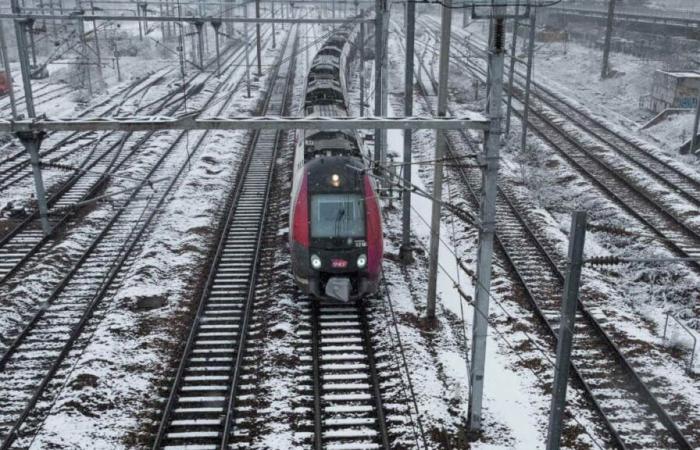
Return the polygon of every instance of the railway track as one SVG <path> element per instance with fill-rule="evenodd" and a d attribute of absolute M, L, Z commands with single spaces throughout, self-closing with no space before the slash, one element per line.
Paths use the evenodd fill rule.
<path fill-rule="evenodd" d="M 45 159 L 51 155 L 53 160 L 63 160 L 67 157 L 91 145 L 97 145 L 106 137 L 117 133 L 86 133 L 74 132 L 70 134 L 58 133 L 49 134 L 43 144 L 50 146 L 45 150 L 40 152 L 41 159 Z M 132 96 L 144 94 L 153 86 L 163 81 L 165 74 L 157 73 L 129 84 L 119 91 L 80 113 L 77 117 L 86 117 L 93 114 L 106 117 L 117 113 L 127 100 Z M 19 182 L 28 178 L 31 174 L 29 167 L 29 159 L 24 148 L 15 141 L 13 145 L 17 148 L 14 153 L 6 155 L 0 163 L 0 192 L 5 191 Z M 167 94 L 171 97 L 178 94 L 180 90 L 175 90 Z M 115 97 L 123 99 L 116 103 L 112 102 Z M 7 154 L 9 149 L 3 149 Z"/>
<path fill-rule="evenodd" d="M 53 230 L 64 224 L 72 217 L 75 210 L 72 206 L 88 200 L 96 196 L 110 178 L 111 174 L 124 167 L 142 146 L 154 136 L 155 132 L 151 131 L 144 134 L 136 133 L 109 133 L 102 137 L 85 158 L 74 174 L 47 199 L 49 207 L 50 221 Z M 26 218 L 20 222 L 0 239 L 0 285 L 7 281 L 31 258 L 40 253 L 45 244 L 53 237 L 44 235 L 36 222 L 39 212 L 35 210 Z M 162 97 L 137 109 L 136 113 L 173 115 L 182 107 L 182 102 L 176 102 L 164 111 L 160 109 L 169 101 L 173 100 L 173 95 L 171 91 Z M 197 84 L 202 86 L 215 75 L 211 74 L 203 82 Z M 194 75 L 188 82 L 192 84 L 198 75 Z M 54 163 L 49 163 L 49 167 L 62 167 Z M 234 60 L 235 52 L 228 56 Z M 125 103 L 126 97 L 120 104 Z"/>
<path fill-rule="evenodd" d="M 632 163 L 650 178 L 655 179 L 667 188 L 669 193 L 676 193 L 696 208 L 700 208 L 700 182 L 638 146 L 607 127 L 579 112 L 567 102 L 560 99 L 548 89 L 538 84 L 538 89 L 532 91 L 535 98 L 534 105 L 540 104 L 540 108 L 531 107 L 529 120 L 533 131 L 546 142 L 588 179 L 628 213 L 649 229 L 678 256 L 685 258 L 700 257 L 700 234 L 695 226 L 689 224 L 671 207 L 664 196 L 644 186 L 623 168 L 606 159 L 605 152 L 610 151 Z M 541 106 L 549 107 L 571 121 L 582 131 L 605 145 L 603 149 L 581 142 L 566 131 L 557 122 L 559 118 L 549 116 Z M 485 69 L 470 62 L 454 43 L 451 47 L 460 53 L 456 62 L 482 80 L 486 78 Z M 515 87 L 513 98 L 520 103 L 521 87 Z M 696 261 L 688 262 L 696 271 L 700 271 L 700 264 Z M 523 113 L 514 107 L 514 112 L 521 118 Z"/>
<path fill-rule="evenodd" d="M 38 107 L 40 101 L 47 102 L 64 96 L 73 91 L 70 87 L 63 83 L 57 85 L 52 83 L 46 83 L 41 88 L 33 90 L 34 102 Z M 3 102 L 0 106 L 0 112 L 11 112 L 11 105 L 8 98 L 7 103 Z M 14 99 L 18 105 L 26 98 L 23 95 Z"/>
<path fill-rule="evenodd" d="M 254 398 L 246 382 L 252 378 L 251 362 L 246 356 L 250 349 L 249 341 L 254 337 L 251 325 L 255 301 L 255 290 L 263 231 L 266 218 L 275 161 L 285 135 L 282 131 L 262 130 L 254 133 L 246 153 L 233 194 L 227 204 L 228 209 L 204 290 L 164 410 L 153 448 L 195 448 L 199 449 L 244 448 L 250 435 L 246 414 L 251 413 L 250 403 Z M 287 39 L 281 52 L 281 63 L 276 66 L 263 110 L 266 114 L 283 115 L 294 80 L 294 63 L 298 41 L 297 35 L 289 49 Z"/>
<path fill-rule="evenodd" d="M 11 344 L 3 347 L 0 359 L 0 450 L 25 446 L 24 438 L 31 439 L 31 432 L 40 423 L 49 402 L 39 402 L 47 397 L 50 386 L 60 386 L 66 375 L 65 371 L 59 372 L 93 315 L 100 307 L 105 298 L 115 294 L 128 269 L 128 259 L 142 243 L 141 239 L 158 214 L 162 205 L 183 180 L 182 174 L 204 145 L 209 133 L 198 133 L 191 152 L 185 140 L 186 132 L 180 131 L 171 145 L 143 175 L 144 180 L 165 179 L 169 180 L 164 190 L 148 194 L 148 182 L 137 182 L 129 192 L 112 197 L 117 206 L 103 228 L 84 231 L 90 234 L 91 244 L 69 272 L 17 333 L 13 333 Z M 232 82 L 238 65 L 233 62 L 219 86 L 227 89 L 215 89 L 202 106 L 202 111 L 215 104 L 222 94 L 225 100 L 215 112 L 220 115 L 228 106 L 243 80 Z"/>
<path fill-rule="evenodd" d="M 572 360 L 572 376 L 582 386 L 593 406 L 598 412 L 609 431 L 616 447 L 626 449 L 668 448 L 694 449 L 700 442 L 692 443 L 688 440 L 698 440 L 696 431 L 700 423 L 692 413 L 692 408 L 672 393 L 659 387 L 658 381 L 651 373 L 638 373 L 599 323 L 606 320 L 605 315 L 595 307 L 589 309 L 583 297 L 577 307 Z M 520 212 L 525 206 L 517 204 L 509 188 L 501 184 L 498 189 L 496 231 L 497 242 L 517 278 L 524 288 L 534 312 L 554 340 L 558 339 L 558 333 L 564 277 L 554 259 L 553 252 L 538 236 L 534 228 Z M 456 166 L 454 170 L 469 194 L 472 207 L 478 208 L 482 177 L 478 167 Z M 471 148 L 470 157 L 478 153 L 467 134 L 449 132 L 447 141 L 449 157 L 464 157 L 466 152 L 460 149 Z M 419 77 L 419 87 L 427 108 L 434 112 L 432 103 L 425 98 L 426 87 Z M 434 90 L 437 84 L 430 70 L 423 66 Z"/>
<path fill-rule="evenodd" d="M 390 442 L 380 388 L 380 383 L 367 316 L 366 306 L 362 303 L 350 304 L 324 304 L 308 299 L 298 300 L 304 317 L 308 319 L 309 327 L 305 335 L 309 338 L 310 365 L 307 369 L 312 386 L 308 389 L 313 391 L 313 448 L 318 449 L 390 449 Z"/>

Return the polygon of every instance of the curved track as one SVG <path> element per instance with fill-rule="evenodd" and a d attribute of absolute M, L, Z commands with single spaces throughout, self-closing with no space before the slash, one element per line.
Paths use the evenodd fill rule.
<path fill-rule="evenodd" d="M 670 392 L 656 388 L 654 394 L 598 322 L 605 319 L 597 309 L 588 310 L 582 297 L 577 309 L 575 340 L 572 358 L 572 375 L 582 386 L 593 406 L 599 413 L 611 434 L 616 447 L 628 449 L 669 448 L 693 449 L 690 439 L 699 425 L 697 419 L 690 418 L 692 410 Z M 553 339 L 557 340 L 564 277 L 547 247 L 540 239 L 520 211 L 521 206 L 512 200 L 508 189 L 501 185 L 498 190 L 496 231 L 497 241 L 526 291 L 528 300 Z M 472 205 L 477 209 L 482 178 L 481 171 L 475 167 L 456 166 L 457 175 L 469 193 Z M 447 141 L 450 157 L 465 157 L 465 148 L 472 149 L 470 155 L 475 157 L 478 152 L 466 134 L 449 132 Z M 430 70 L 422 64 L 434 92 L 437 84 Z M 426 93 L 426 87 L 418 77 L 422 95 Z M 426 107 L 433 108 L 424 95 Z M 647 382 L 656 380 L 645 374 Z"/>

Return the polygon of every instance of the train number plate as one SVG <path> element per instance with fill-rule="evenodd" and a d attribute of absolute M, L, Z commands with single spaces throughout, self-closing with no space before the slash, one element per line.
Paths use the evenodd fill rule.
<path fill-rule="evenodd" d="M 331 262 L 332 267 L 338 269 L 346 268 L 348 264 L 347 260 L 341 259 L 332 259 Z"/>

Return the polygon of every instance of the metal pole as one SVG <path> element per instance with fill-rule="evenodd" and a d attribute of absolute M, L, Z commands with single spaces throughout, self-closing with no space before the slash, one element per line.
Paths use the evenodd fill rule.
<path fill-rule="evenodd" d="M 466 7 L 466 4 L 463 8 L 462 21 L 462 26 L 463 28 L 467 28 L 468 24 L 468 14 L 469 8 Z"/>
<path fill-rule="evenodd" d="M 488 87 L 489 111 L 490 120 L 489 127 L 485 135 L 485 152 L 480 209 L 480 222 L 477 264 L 477 280 L 472 339 L 472 354 L 470 376 L 471 392 L 469 406 L 469 430 L 477 433 L 481 428 L 481 419 L 488 325 L 489 297 L 495 228 L 498 167 L 499 163 L 499 149 L 501 134 L 504 55 L 505 45 L 505 20 L 506 6 L 493 7 L 495 18 L 494 23 L 494 35 L 488 57 L 488 62 L 491 69 L 491 83 Z"/>
<path fill-rule="evenodd" d="M 25 102 L 28 116 L 32 118 L 36 117 L 33 100 L 33 96 L 30 75 L 31 70 L 27 53 L 26 34 L 24 28 L 26 25 L 26 21 L 22 20 L 18 21 L 15 21 L 15 26 L 18 54 L 20 62 L 21 72 L 23 82 Z M 17 2 L 14 0 L 13 5 Z"/>
<path fill-rule="evenodd" d="M 142 3 L 143 13 L 143 21 L 144 25 L 143 28 L 144 34 L 148 34 L 148 30 L 147 11 L 147 3 L 145 2 Z"/>
<path fill-rule="evenodd" d="M 438 260 L 440 239 L 441 206 L 443 175 L 443 165 L 441 161 L 445 152 L 447 134 L 443 131 L 438 131 L 436 135 L 436 141 L 433 190 L 432 195 L 435 200 L 432 204 L 432 209 L 428 282 L 428 291 L 426 315 L 427 320 L 434 320 L 436 307 L 437 281 Z M 437 107 L 437 117 L 446 117 L 447 109 L 447 92 L 452 15 L 451 0 L 445 0 L 442 10 L 441 27 L 438 94 Z"/>
<path fill-rule="evenodd" d="M 215 39 L 216 60 L 217 64 L 217 77 L 221 76 L 220 53 L 219 30 L 222 23 L 223 22 L 214 20 L 211 22 L 213 29 L 214 27 Z"/>
<path fill-rule="evenodd" d="M 34 25 L 34 19 L 27 19 L 26 31 L 29 36 L 33 66 L 36 68 L 37 64 L 36 55 L 36 50 L 33 25 Z"/>
<path fill-rule="evenodd" d="M 515 16 L 513 24 L 512 42 L 511 47 L 508 87 L 508 93 L 506 119 L 505 132 L 507 136 L 510 130 L 512 109 L 512 95 L 516 57 L 517 47 L 517 36 L 519 25 L 519 3 L 517 3 L 515 11 Z"/>
<path fill-rule="evenodd" d="M 139 39 L 142 40 L 143 40 L 143 25 L 141 20 L 138 21 L 139 35 Z M 141 3 L 137 3 L 137 16 L 140 17 L 141 17 Z"/>
<path fill-rule="evenodd" d="M 272 22 L 272 49 L 276 48 L 275 24 L 276 23 Z M 274 19 L 275 17 L 275 4 L 273 0 L 271 3 L 271 18 Z"/>
<path fill-rule="evenodd" d="M 33 131 L 31 132 L 20 132 L 16 134 L 29 154 L 33 175 L 36 193 L 37 203 L 39 208 L 41 225 L 45 236 L 51 232 L 51 226 L 48 219 L 48 208 L 46 198 L 46 194 L 40 165 L 39 150 L 40 145 L 46 133 Z"/>
<path fill-rule="evenodd" d="M 383 27 L 383 0 L 376 0 L 375 23 L 375 56 L 374 60 L 375 90 L 374 94 L 375 98 L 374 114 L 378 117 L 382 117 L 382 66 L 381 61 L 383 57 L 382 53 L 383 47 L 382 43 Z M 374 170 L 378 170 L 382 160 L 381 156 L 382 136 L 381 130 L 375 128 L 374 137 L 374 163 L 378 167 Z"/>
<path fill-rule="evenodd" d="M 166 22 L 162 22 L 160 23 L 161 27 L 161 37 L 164 42 L 166 38 L 165 31 Z M 163 1 L 159 2 L 159 10 L 160 16 L 163 16 Z"/>
<path fill-rule="evenodd" d="M 360 116 L 363 117 L 364 115 L 365 101 L 365 66 L 364 62 L 365 58 L 365 25 L 363 21 L 360 25 L 360 43 L 359 47 L 360 55 Z M 364 10 L 363 13 L 364 16 Z"/>
<path fill-rule="evenodd" d="M 96 24 L 96 20 L 92 20 L 94 37 L 95 45 L 95 50 L 97 61 L 97 71 L 100 84 L 104 80 L 102 71 L 101 56 L 99 42 L 98 33 L 98 29 Z M 93 0 L 90 1 L 93 15 L 94 13 L 94 4 Z"/>
<path fill-rule="evenodd" d="M 117 74 L 118 78 L 118 82 L 121 82 L 122 80 L 120 68 L 119 57 L 119 52 L 115 47 L 114 54 L 116 65 Z"/>
<path fill-rule="evenodd" d="M 414 64 L 415 28 L 415 2 L 406 2 L 406 18 L 405 22 L 406 32 L 405 91 L 405 101 L 404 116 L 409 117 L 413 115 Z M 402 195 L 402 243 L 400 249 L 400 257 L 404 263 L 411 263 L 413 260 L 410 237 L 411 193 L 405 190 Z M 411 164 L 412 154 L 412 130 L 406 129 L 403 136 L 404 140 L 403 159 L 403 181 L 405 187 L 411 186 L 411 172 L 412 168 Z"/>
<path fill-rule="evenodd" d="M 87 46 L 84 27 L 84 23 L 82 20 L 78 20 L 78 26 L 79 32 L 82 45 L 82 58 L 81 58 L 85 75 L 87 79 L 88 85 L 88 91 L 90 96 L 94 95 L 93 94 L 91 79 L 90 69 L 87 50 Z"/>
<path fill-rule="evenodd" d="M 389 92 L 388 83 L 389 76 L 388 63 L 388 52 L 390 8 L 391 3 L 387 0 L 384 0 L 383 24 L 382 43 L 382 55 L 381 62 L 382 68 L 381 72 L 382 86 L 381 94 L 382 110 L 382 117 L 388 117 L 388 96 Z M 381 133 L 380 151 L 382 168 L 386 166 L 387 146 L 388 138 L 387 140 L 388 130 L 383 129 Z"/>
<path fill-rule="evenodd" d="M 609 56 L 611 41 L 612 32 L 614 21 L 614 13 L 616 0 L 609 0 L 609 5 L 605 38 L 603 58 L 602 68 L 601 73 L 601 78 L 605 79 L 608 75 L 609 69 Z"/>
<path fill-rule="evenodd" d="M 566 397 L 567 384 L 569 372 L 573 335 L 581 272 L 583 264 L 583 254 L 585 238 L 586 220 L 586 211 L 577 211 L 572 214 L 572 219 L 569 243 L 568 271 L 565 282 L 561 310 L 561 316 L 557 346 L 556 361 L 553 384 L 553 391 L 550 412 L 547 445 L 546 450 L 559 450 L 562 430 L 562 423 Z"/>
<path fill-rule="evenodd" d="M 202 70 L 204 69 L 204 45 L 203 26 L 203 22 L 195 22 L 195 26 L 197 31 L 198 43 L 198 48 L 199 64 Z"/>
<path fill-rule="evenodd" d="M 690 154 L 694 154 L 694 152 L 697 141 L 698 130 L 700 121 L 700 96 L 698 96 L 697 101 L 695 117 L 694 121 L 693 132 L 691 138 L 691 145 L 689 151 Z"/>
<path fill-rule="evenodd" d="M 247 22 L 244 23 L 245 55 L 246 77 L 246 82 L 247 98 L 251 98 L 250 68 L 250 59 L 249 57 L 250 43 L 248 35 L 248 26 Z M 243 3 L 244 13 L 244 18 L 248 18 L 248 10 L 247 3 Z"/>
<path fill-rule="evenodd" d="M 6 78 L 8 86 L 8 92 L 11 108 L 13 118 L 17 118 L 17 110 L 16 101 L 14 93 L 14 80 L 12 76 L 9 60 L 8 50 L 7 48 L 4 31 L 3 21 L 0 19 L 0 51 L 2 54 L 2 61 L 6 75 Z"/>
<path fill-rule="evenodd" d="M 526 150 L 527 138 L 530 104 L 530 96 L 534 57 L 534 48 L 536 19 L 536 9 L 532 9 L 529 24 L 529 36 L 528 53 L 527 68 L 525 92 L 522 121 L 521 152 Z"/>
<path fill-rule="evenodd" d="M 261 28 L 260 23 L 256 23 L 256 34 L 257 56 L 257 75 L 260 76 L 262 75 L 261 52 Z M 260 18 L 260 0 L 255 0 L 255 10 L 256 18 Z"/>

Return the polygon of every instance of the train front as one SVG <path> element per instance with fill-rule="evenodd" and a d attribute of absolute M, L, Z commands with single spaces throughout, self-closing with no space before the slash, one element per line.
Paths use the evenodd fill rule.
<path fill-rule="evenodd" d="M 318 298 L 345 301 L 359 299 L 377 290 L 380 276 L 383 245 L 379 205 L 369 176 L 364 173 L 361 161 L 357 158 L 345 156 L 322 156 L 314 159 L 305 164 L 294 200 L 290 233 L 293 272 L 296 282 L 304 292 Z"/>

